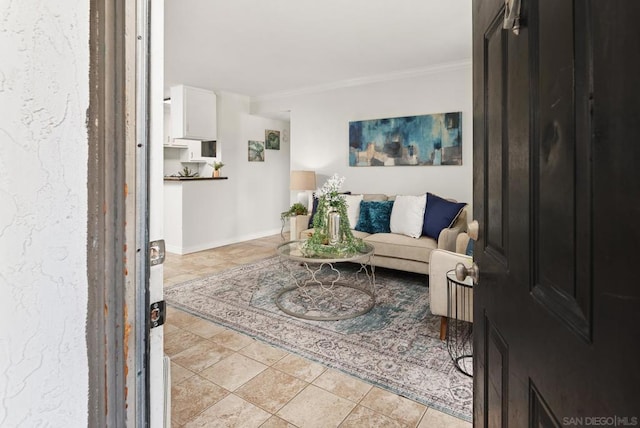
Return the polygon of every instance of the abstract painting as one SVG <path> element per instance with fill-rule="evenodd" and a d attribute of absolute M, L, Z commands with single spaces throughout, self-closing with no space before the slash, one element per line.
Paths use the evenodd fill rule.
<path fill-rule="evenodd" d="M 280 131 L 274 130 L 265 130 L 265 135 L 266 149 L 275 150 L 280 150 Z"/>
<path fill-rule="evenodd" d="M 349 122 L 349 166 L 409 166 L 432 165 L 462 165 L 462 112 L 457 112 L 356 121 Z"/>
<path fill-rule="evenodd" d="M 265 144 L 264 142 L 260 141 L 248 140 L 248 158 L 249 162 L 264 162 Z"/>

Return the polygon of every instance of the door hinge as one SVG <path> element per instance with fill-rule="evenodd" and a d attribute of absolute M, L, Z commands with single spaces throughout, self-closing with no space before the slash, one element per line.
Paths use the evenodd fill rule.
<path fill-rule="evenodd" d="M 166 305 L 164 300 L 162 301 L 155 302 L 150 305 L 149 313 L 150 325 L 150 329 L 163 325 L 165 321 L 165 311 Z"/>
<path fill-rule="evenodd" d="M 520 10 L 521 12 L 521 0 L 505 0 L 505 9 L 503 25 L 503 29 L 512 30 L 515 35 L 519 35 L 521 23 Z"/>
<path fill-rule="evenodd" d="M 155 266 L 163 263 L 165 259 L 165 241 L 162 239 L 160 240 L 151 241 L 149 245 L 149 260 L 150 266 Z"/>

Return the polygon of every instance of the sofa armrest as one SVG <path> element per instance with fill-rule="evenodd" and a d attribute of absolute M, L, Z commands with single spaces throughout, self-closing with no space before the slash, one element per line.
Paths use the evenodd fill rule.
<path fill-rule="evenodd" d="M 430 271 L 429 276 L 429 289 L 430 307 L 431 311 L 434 315 L 447 316 L 447 284 L 446 273 L 455 268 L 457 263 L 462 263 L 468 267 L 473 263 L 473 259 L 468 256 L 444 250 L 433 250 L 431 253 L 429 267 Z M 467 321 L 472 321 L 472 314 L 471 312 L 465 316 L 459 318 Z"/>
<path fill-rule="evenodd" d="M 446 228 L 441 231 L 438 237 L 437 244 L 439 249 L 455 252 L 456 248 L 456 241 L 458 236 L 461 232 L 461 228 L 457 227 L 451 228 Z"/>
<path fill-rule="evenodd" d="M 302 231 L 308 229 L 308 225 L 310 217 L 310 215 L 298 215 L 290 218 L 290 239 L 293 240 L 306 239 L 300 237 Z"/>
<path fill-rule="evenodd" d="M 466 254 L 467 249 L 470 239 L 470 238 L 467 232 L 463 232 L 458 235 L 456 239 L 455 252 L 458 253 L 462 254 Z"/>

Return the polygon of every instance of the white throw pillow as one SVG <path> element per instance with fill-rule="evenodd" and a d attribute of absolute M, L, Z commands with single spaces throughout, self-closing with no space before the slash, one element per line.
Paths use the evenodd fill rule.
<path fill-rule="evenodd" d="M 419 238 L 422 234 L 422 229 L 426 204 L 426 194 L 418 196 L 404 195 L 396 196 L 391 215 L 390 222 L 390 228 L 392 233 L 403 234 L 415 238 Z"/>
<path fill-rule="evenodd" d="M 360 203 L 363 199 L 363 195 L 351 195 L 347 194 L 342 196 L 344 196 L 347 207 L 347 215 L 350 225 L 350 229 L 354 229 L 356 225 L 359 218 L 360 208 Z"/>

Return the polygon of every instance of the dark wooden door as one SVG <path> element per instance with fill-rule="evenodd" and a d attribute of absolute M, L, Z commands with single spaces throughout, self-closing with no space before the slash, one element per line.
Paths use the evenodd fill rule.
<path fill-rule="evenodd" d="M 480 281 L 474 292 L 474 422 L 476 427 L 640 426 L 640 0 L 522 0 L 520 34 L 503 29 L 504 2 L 500 0 L 473 0 L 474 163 L 474 215 L 481 227 L 475 258 L 480 268 Z"/>

